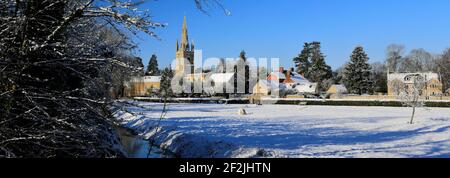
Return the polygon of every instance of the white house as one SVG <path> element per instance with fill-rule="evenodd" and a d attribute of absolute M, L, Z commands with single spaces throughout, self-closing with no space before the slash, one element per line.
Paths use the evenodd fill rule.
<path fill-rule="evenodd" d="M 267 80 L 268 81 L 261 81 L 260 80 L 261 84 L 257 86 L 260 90 L 264 91 L 266 90 L 261 87 L 277 87 L 285 91 L 292 90 L 298 93 L 305 94 L 313 94 L 317 93 L 317 83 L 313 83 L 309 81 L 301 75 L 295 72 L 293 68 L 286 70 L 285 71 L 283 67 L 280 67 L 279 71 L 272 72 L 268 75 Z M 266 84 L 269 83 L 276 83 L 277 82 L 281 85 Z M 254 92 L 259 89 L 258 88 L 254 88 Z"/>
<path fill-rule="evenodd" d="M 317 83 L 313 83 L 309 81 L 301 75 L 295 72 L 292 72 L 290 77 L 292 81 L 292 83 L 286 83 L 288 87 L 289 89 L 289 87 L 293 89 L 299 93 L 313 94 L 317 93 Z"/>

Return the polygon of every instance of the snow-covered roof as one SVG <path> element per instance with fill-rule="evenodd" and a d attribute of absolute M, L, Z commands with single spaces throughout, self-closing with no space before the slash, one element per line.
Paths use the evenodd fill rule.
<path fill-rule="evenodd" d="M 270 74 L 278 78 L 279 79 L 286 79 L 286 77 L 284 73 L 280 72 L 273 72 Z"/>
<path fill-rule="evenodd" d="M 218 83 L 227 83 L 234 78 L 234 73 L 216 73 L 214 74 L 213 74 L 209 77 L 211 78 L 213 82 Z"/>
<path fill-rule="evenodd" d="M 144 82 L 155 82 L 153 83 L 157 82 L 160 82 L 161 80 L 161 76 L 144 76 L 143 79 Z"/>
<path fill-rule="evenodd" d="M 305 78 L 301 75 L 295 72 L 290 73 L 292 74 L 291 78 L 294 83 L 297 84 L 303 84 L 312 83 L 310 82 Z"/>
<path fill-rule="evenodd" d="M 302 84 L 295 86 L 295 88 L 298 92 L 303 93 L 316 93 L 317 87 L 317 83 L 305 83 L 303 84 Z"/>
<path fill-rule="evenodd" d="M 388 74 L 388 81 L 399 80 L 405 82 L 413 82 L 410 80 L 412 75 L 413 76 L 419 75 L 423 77 L 426 81 L 429 81 L 433 79 L 439 80 L 439 75 L 436 73 L 429 72 L 427 73 L 396 73 Z"/>
<path fill-rule="evenodd" d="M 141 77 L 135 77 L 130 80 L 130 82 L 147 82 L 156 83 L 161 81 L 161 76 L 145 76 Z"/>

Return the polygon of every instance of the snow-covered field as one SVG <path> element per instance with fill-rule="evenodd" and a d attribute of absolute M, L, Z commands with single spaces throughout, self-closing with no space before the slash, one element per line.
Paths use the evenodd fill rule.
<path fill-rule="evenodd" d="M 124 126 L 136 131 L 145 138 L 155 138 L 157 144 L 181 157 L 378 157 L 450 157 L 450 108 L 437 108 L 419 109 L 416 116 L 416 122 L 412 125 L 406 123 L 410 120 L 411 108 L 381 107 L 320 106 L 270 105 L 231 105 L 209 104 L 168 104 L 168 112 L 157 131 L 155 128 L 161 115 L 162 103 L 129 102 L 116 103 L 113 109 L 122 108 L 114 114 Z M 245 108 L 248 114 L 243 116 L 238 114 L 238 109 Z"/>

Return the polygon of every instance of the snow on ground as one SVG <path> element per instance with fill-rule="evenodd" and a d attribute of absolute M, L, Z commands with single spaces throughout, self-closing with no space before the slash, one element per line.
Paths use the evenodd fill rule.
<path fill-rule="evenodd" d="M 168 112 L 164 120 L 160 124 L 160 129 L 155 136 L 155 126 L 161 114 L 163 104 L 128 101 L 126 105 L 116 103 L 116 108 L 121 107 L 125 111 L 119 111 L 115 115 L 125 127 L 133 129 L 141 135 L 147 138 L 156 138 L 156 143 L 163 148 L 171 151 L 182 157 L 450 157 L 450 108 L 422 108 L 418 110 L 415 125 L 407 124 L 410 118 L 411 108 L 385 107 L 324 106 L 268 105 L 235 105 L 213 104 L 168 104 Z M 242 116 L 238 114 L 238 110 L 242 108 L 246 109 L 248 115 Z"/>

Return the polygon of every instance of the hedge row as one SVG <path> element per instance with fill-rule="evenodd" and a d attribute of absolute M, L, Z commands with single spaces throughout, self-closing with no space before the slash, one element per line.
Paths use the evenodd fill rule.
<path fill-rule="evenodd" d="M 169 99 L 165 102 L 172 103 L 194 103 L 213 104 L 250 104 L 249 100 L 234 100 L 216 99 L 191 99 L 193 100 L 187 99 L 182 99 L 184 100 L 176 99 Z M 165 100 L 154 98 L 136 98 L 133 100 L 139 101 L 150 102 L 163 103 L 164 101 Z"/>
<path fill-rule="evenodd" d="M 352 101 L 348 100 L 342 101 L 331 100 L 317 101 L 312 101 L 292 100 L 280 100 L 276 102 L 275 103 L 275 104 L 288 105 L 297 105 L 301 104 L 312 105 L 319 105 L 340 106 L 376 106 L 395 107 L 402 107 L 404 106 L 401 102 L 397 101 Z M 450 107 L 450 102 L 427 102 L 424 104 L 428 107 Z"/>
<path fill-rule="evenodd" d="M 321 106 L 325 105 L 332 106 L 375 106 L 396 107 L 401 107 L 405 106 L 399 101 L 363 101 L 341 100 L 279 100 L 275 102 L 271 101 L 266 101 L 262 100 L 261 103 L 264 104 L 269 104 L 292 105 L 317 105 Z M 201 99 L 191 99 L 193 100 L 185 99 L 182 100 L 178 99 L 170 99 L 166 102 L 173 103 L 193 103 L 216 104 L 225 104 L 223 103 L 232 104 L 250 104 L 249 100 L 235 100 L 213 99 L 206 99 L 199 100 Z M 450 107 L 450 102 L 427 102 L 424 104 L 428 107 Z M 163 100 L 154 98 L 134 98 L 138 101 L 155 102 L 163 102 Z"/>

